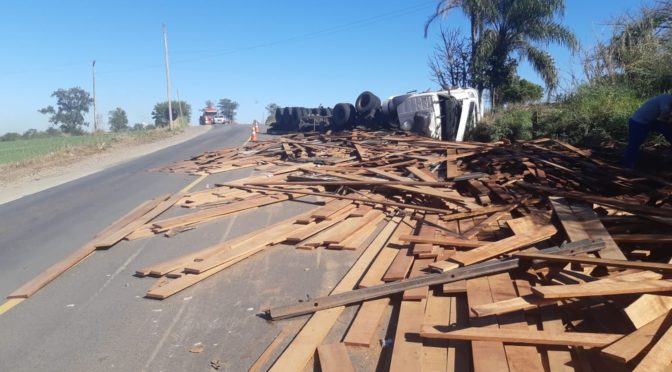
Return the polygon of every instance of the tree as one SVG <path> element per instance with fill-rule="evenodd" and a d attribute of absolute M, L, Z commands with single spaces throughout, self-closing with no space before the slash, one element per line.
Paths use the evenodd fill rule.
<path fill-rule="evenodd" d="M 157 127 L 164 127 L 168 125 L 169 121 L 168 101 L 164 101 L 156 103 L 153 110 L 151 114 L 154 120 Z M 189 119 L 191 115 L 191 105 L 183 101 L 171 101 L 173 121 L 179 117 L 181 112 L 184 118 Z M 182 110 L 180 111 L 180 105 Z"/>
<path fill-rule="evenodd" d="M 140 131 L 145 129 L 145 127 L 143 123 L 135 123 L 133 127 L 130 129 L 133 131 Z M 167 102 L 166 103 L 167 105 Z"/>
<path fill-rule="evenodd" d="M 128 118 L 126 112 L 122 108 L 118 107 L 116 109 L 109 112 L 109 116 L 108 121 L 110 128 L 111 132 L 118 132 L 125 131 L 129 129 L 128 124 Z"/>
<path fill-rule="evenodd" d="M 558 75 L 554 60 L 550 54 L 544 50 L 546 44 L 553 43 L 568 47 L 573 51 L 577 48 L 578 43 L 573 33 L 556 20 L 564 14 L 565 0 L 441 0 L 434 15 L 428 20 L 425 30 L 436 19 L 457 7 L 461 7 L 471 21 L 472 51 L 471 67 L 476 86 L 481 85 L 490 89 L 493 106 L 501 104 L 501 89 L 509 83 L 515 74 L 517 59 L 526 59 L 544 81 L 547 89 L 551 91 L 557 87 Z"/>
<path fill-rule="evenodd" d="M 612 26 L 612 35 L 606 42 L 598 41 L 593 49 L 587 52 L 584 58 L 584 70 L 588 79 L 595 82 L 615 84 L 622 84 L 636 91 L 638 95 L 644 97 L 657 94 L 672 89 L 672 67 L 669 62 L 672 57 L 672 4 L 668 1 L 658 3 L 653 7 L 644 7 L 638 13 L 634 13 L 614 19 L 610 22 Z"/>
<path fill-rule="evenodd" d="M 276 111 L 280 106 L 275 103 L 268 103 L 270 104 L 266 105 L 265 109 L 267 112 L 267 117 L 265 121 L 265 124 L 271 124 L 275 122 L 275 115 Z"/>
<path fill-rule="evenodd" d="M 543 87 L 521 78 L 517 76 L 514 76 L 513 80 L 507 85 L 502 88 L 501 95 L 501 103 L 529 103 L 541 100 L 543 97 Z"/>
<path fill-rule="evenodd" d="M 268 116 L 274 116 L 276 112 L 277 108 L 281 107 L 278 104 L 274 103 L 268 103 L 270 104 L 266 105 L 265 109 L 267 112 Z"/>
<path fill-rule="evenodd" d="M 211 100 L 206 100 L 205 104 L 206 106 L 206 108 L 214 108 L 215 106 L 214 102 Z"/>
<path fill-rule="evenodd" d="M 434 55 L 430 57 L 428 62 L 434 81 L 440 85 L 443 89 L 447 89 L 451 87 L 466 87 L 471 86 L 473 79 L 471 74 L 472 70 L 470 65 L 471 45 L 468 39 L 462 36 L 459 29 L 454 29 L 446 31 L 442 28 L 440 32 L 441 40 L 435 47 Z"/>
<path fill-rule="evenodd" d="M 218 106 L 219 110 L 224 117 L 233 122 L 237 113 L 236 112 L 239 106 L 238 103 L 227 98 L 219 99 Z"/>
<path fill-rule="evenodd" d="M 49 122 L 60 127 L 62 132 L 72 134 L 82 134 L 84 125 L 88 127 L 89 123 L 84 121 L 84 114 L 89 112 L 89 109 L 93 101 L 88 92 L 78 87 L 74 87 L 69 89 L 59 89 L 53 92 L 51 96 L 57 98 L 57 109 L 50 105 L 37 111 L 38 112 L 51 115 Z"/>

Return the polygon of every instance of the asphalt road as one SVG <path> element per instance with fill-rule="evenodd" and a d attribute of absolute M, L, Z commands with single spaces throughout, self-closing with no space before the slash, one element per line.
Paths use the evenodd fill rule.
<path fill-rule="evenodd" d="M 0 316 L 0 371 L 213 371 L 210 361 L 218 361 L 222 370 L 245 371 L 272 341 L 286 324 L 304 322 L 307 317 L 281 322 L 267 322 L 257 315 L 261 309 L 298 300 L 308 295 L 325 295 L 340 279 L 355 259 L 357 253 L 348 251 L 297 251 L 292 247 L 280 246 L 254 256 L 162 302 L 143 298 L 156 279 L 132 277 L 136 269 L 182 255 L 249 232 L 299 213 L 313 207 L 303 202 L 294 201 L 266 207 L 200 226 L 196 229 L 170 238 L 159 237 L 120 243 L 108 250 L 96 252 L 33 296 Z M 216 128 L 194 139 L 60 186 L 0 206 L 0 294 L 3 298 L 21 285 L 84 244 L 113 221 L 144 201 L 161 194 L 178 191 L 194 180 L 193 176 L 152 172 L 148 169 L 191 157 L 204 151 L 241 145 L 249 135 L 249 126 L 238 125 Z M 196 187 L 203 188 L 216 182 L 248 176 L 255 172 L 250 168 L 209 177 Z M 189 348 L 201 342 L 205 349 L 200 353 L 190 353 Z"/>

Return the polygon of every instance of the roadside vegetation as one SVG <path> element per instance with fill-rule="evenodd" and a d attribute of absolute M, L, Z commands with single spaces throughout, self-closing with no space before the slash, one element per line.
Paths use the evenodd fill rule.
<path fill-rule="evenodd" d="M 104 151 L 116 146 L 146 143 L 174 135 L 175 131 L 171 132 L 164 129 L 144 129 L 113 133 L 83 134 L 84 135 L 48 134 L 31 129 L 22 135 L 14 133 L 8 133 L 0 138 L 0 167 L 5 166 L 19 167 L 25 165 L 43 162 L 52 162 L 61 157 L 65 163 L 81 156 Z"/>
<path fill-rule="evenodd" d="M 0 170 L 6 171 L 11 169 L 36 168 L 68 164 L 87 156 L 105 151 L 113 147 L 120 147 L 146 143 L 169 137 L 181 132 L 184 127 L 188 126 L 192 108 L 186 101 L 172 101 L 174 129 L 168 127 L 169 120 L 168 105 L 167 101 L 157 103 L 152 110 L 153 124 L 137 123 L 131 125 L 125 110 L 119 107 L 109 112 L 108 120 L 109 132 L 102 130 L 102 118 L 98 120 L 99 129 L 88 132 L 89 123 L 84 120 L 94 101 L 88 92 L 78 87 L 66 89 L 58 89 L 50 95 L 56 99 L 56 104 L 43 108 L 37 111 L 49 116 L 50 127 L 44 131 L 29 129 L 22 133 L 10 132 L 0 136 Z"/>
<path fill-rule="evenodd" d="M 461 10 L 471 22 L 471 31 L 467 37 L 458 29 L 441 29 L 442 41 L 429 61 L 429 67 L 436 81 L 444 87 L 457 86 L 475 86 L 483 94 L 488 94 L 493 107 L 473 136 L 475 140 L 520 140 L 543 137 L 550 137 L 589 147 L 626 141 L 628 117 L 648 98 L 672 90 L 672 66 L 669 62 L 672 58 L 672 6 L 669 1 L 657 2 L 638 11 L 607 21 L 613 27 L 610 35 L 590 49 L 580 51 L 570 30 L 558 23 L 564 11 L 564 0 L 533 0 L 514 3 L 495 0 L 443 0 L 428 22 L 427 27 L 448 12 Z M 572 89 L 562 94 L 557 93 L 558 75 L 554 60 L 540 45 L 550 42 L 559 44 L 579 53 L 583 63 L 585 78 L 575 83 Z M 545 83 L 545 94 L 534 94 L 543 88 L 518 78 L 517 65 L 521 58 L 529 62 Z M 651 141 L 661 141 L 656 136 Z"/>

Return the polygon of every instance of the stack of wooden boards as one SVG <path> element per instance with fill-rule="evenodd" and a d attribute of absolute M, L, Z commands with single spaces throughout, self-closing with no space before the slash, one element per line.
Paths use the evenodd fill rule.
<path fill-rule="evenodd" d="M 130 240 L 164 234 L 168 236 L 232 215 L 299 198 L 315 205 L 311 211 L 237 238 L 137 270 L 137 275 L 160 277 L 147 293 L 148 298 L 164 299 L 266 249 L 282 244 L 304 250 L 345 249 L 358 251 L 358 259 L 328 297 L 314 301 L 310 319 L 274 361 L 280 341 L 274 342 L 251 369 L 268 368 L 278 371 L 305 369 L 316 355 L 323 370 L 372 369 L 357 358 L 362 349 L 369 351 L 368 361 L 389 370 L 537 371 L 665 370 L 672 363 L 671 295 L 670 235 L 664 235 L 672 221 L 670 174 L 644 174 L 619 168 L 583 150 L 550 138 L 518 143 L 451 143 L 407 135 L 357 131 L 332 135 L 312 134 L 286 135 L 236 148 L 206 153 L 164 168 L 159 171 L 211 174 L 253 167 L 256 175 L 197 192 L 171 196 L 174 205 L 194 210 L 175 217 L 138 217 L 114 237 Z M 578 243 L 599 240 L 599 252 L 538 251 L 568 242 Z M 345 305 L 360 305 L 355 316 L 346 320 Z M 350 323 L 346 331 L 333 330 L 335 323 Z M 471 273 L 459 281 L 450 275 Z M 338 296 L 355 300 L 332 302 Z M 377 342 L 391 337 L 392 344 Z"/>

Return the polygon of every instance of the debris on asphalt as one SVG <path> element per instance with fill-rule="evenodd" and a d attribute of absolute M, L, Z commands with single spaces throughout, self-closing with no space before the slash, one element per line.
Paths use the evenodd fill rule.
<path fill-rule="evenodd" d="M 119 241 L 141 239 L 183 230 L 275 204 L 300 200 L 314 205 L 312 210 L 240 237 L 138 269 L 135 276 L 160 278 L 146 293 L 147 298 L 165 299 L 276 245 L 293 246 L 300 252 L 325 249 L 355 252 L 356 261 L 328 296 L 291 300 L 273 306 L 265 313 L 270 320 L 311 314 L 310 318 L 272 365 L 271 371 L 305 370 L 319 348 L 323 370 L 349 364 L 348 354 L 354 348 L 367 348 L 375 352 L 382 331 L 392 330 L 381 346 L 393 348 L 391 353 L 380 353 L 392 370 L 407 371 L 437 366 L 442 370 L 500 371 L 523 365 L 526 370 L 586 370 L 629 370 L 639 365 L 663 369 L 672 361 L 661 349 L 672 342 L 672 298 L 671 265 L 672 186 L 669 173 L 646 174 L 617 167 L 612 160 L 554 139 L 494 143 L 444 142 L 407 134 L 356 131 L 333 134 L 291 134 L 254 142 L 238 148 L 208 152 L 157 170 L 206 176 L 251 167 L 255 175 L 202 190 L 168 195 L 146 202 L 107 229 L 57 268 L 66 271 L 70 263 L 102 246 L 109 249 Z M 53 271 L 16 294 L 29 296 L 59 274 Z M 339 320 L 351 324 L 335 344 L 323 345 Z M 162 218 L 163 211 L 177 207 L 190 209 L 190 213 Z M 343 314 L 345 306 L 360 306 L 355 316 Z"/>

